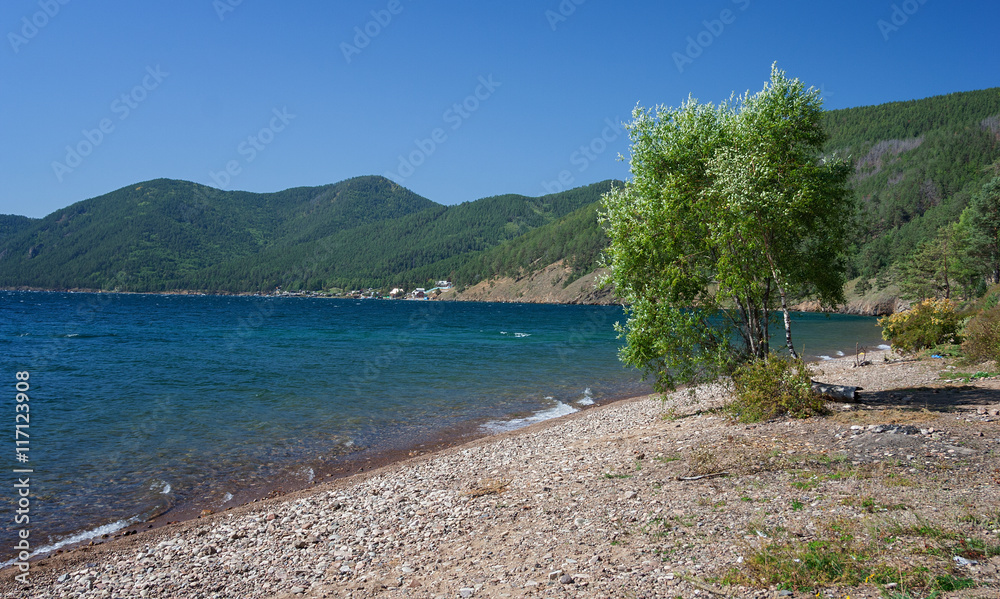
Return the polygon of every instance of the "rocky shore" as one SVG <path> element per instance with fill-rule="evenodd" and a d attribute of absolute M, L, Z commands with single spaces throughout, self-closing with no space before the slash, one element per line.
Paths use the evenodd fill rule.
<path fill-rule="evenodd" d="M 862 386 L 861 404 L 834 405 L 830 416 L 753 425 L 733 424 L 717 411 L 727 392 L 719 386 L 621 401 L 412 459 L 293 494 L 32 562 L 28 587 L 15 580 L 16 568 L 4 570 L 0 585 L 4 597 L 174 597 L 178 598 L 279 597 L 594 597 L 881 597 L 883 593 L 911 591 L 920 598 L 937 588 L 943 597 L 1000 597 L 1000 381 L 984 377 L 968 382 L 944 360 L 912 361 L 872 353 L 872 365 L 852 369 L 853 357 L 819 363 L 821 381 Z M 847 560 L 839 569 L 811 563 L 816 555 Z"/>

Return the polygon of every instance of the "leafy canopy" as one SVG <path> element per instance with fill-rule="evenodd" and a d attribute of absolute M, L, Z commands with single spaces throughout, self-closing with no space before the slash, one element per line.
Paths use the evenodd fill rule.
<path fill-rule="evenodd" d="M 715 106 L 690 99 L 677 108 L 636 109 L 628 128 L 631 138 L 631 180 L 604 195 L 601 219 L 611 243 L 606 253 L 611 282 L 627 305 L 628 322 L 620 330 L 628 340 L 621 359 L 654 375 L 659 389 L 670 389 L 677 383 L 711 378 L 735 362 L 766 357 L 769 352 L 769 326 L 779 305 L 785 313 L 786 346 L 795 355 L 787 309 L 789 298 L 814 294 L 825 306 L 841 302 L 845 268 L 843 260 L 854 210 L 847 187 L 850 165 L 820 157 L 824 138 L 820 93 L 772 66 L 771 79 L 757 95 L 748 93 Z"/>

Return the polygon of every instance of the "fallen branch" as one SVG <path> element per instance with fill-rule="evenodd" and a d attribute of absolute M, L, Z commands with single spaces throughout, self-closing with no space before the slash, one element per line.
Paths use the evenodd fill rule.
<path fill-rule="evenodd" d="M 823 396 L 831 400 L 841 402 L 858 402 L 857 392 L 863 388 L 854 386 L 834 385 L 812 381 L 812 389 L 813 393 Z"/>
<path fill-rule="evenodd" d="M 725 476 L 730 474 L 727 472 L 715 472 L 717 473 L 712 473 L 701 475 L 686 477 L 678 476 L 676 480 L 683 481 L 691 481 L 714 477 Z"/>

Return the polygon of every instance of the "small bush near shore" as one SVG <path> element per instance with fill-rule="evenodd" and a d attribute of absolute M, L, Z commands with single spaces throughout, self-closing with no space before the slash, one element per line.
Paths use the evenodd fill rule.
<path fill-rule="evenodd" d="M 1000 368 L 1000 306 L 995 305 L 976 314 L 968 323 L 965 330 L 965 339 L 962 345 L 962 350 L 970 362 L 977 362 L 994 360 Z"/>
<path fill-rule="evenodd" d="M 728 413 L 740 422 L 758 422 L 784 415 L 801 418 L 826 412 L 823 400 L 811 391 L 812 373 L 802 359 L 792 360 L 772 355 L 763 360 L 757 360 L 739 367 L 733 376 L 736 398 L 725 407 Z"/>
<path fill-rule="evenodd" d="M 894 350 L 910 353 L 948 343 L 957 343 L 962 318 L 956 313 L 954 302 L 947 299 L 927 299 L 908 310 L 881 318 L 878 322 L 883 329 L 882 338 L 889 342 Z"/>

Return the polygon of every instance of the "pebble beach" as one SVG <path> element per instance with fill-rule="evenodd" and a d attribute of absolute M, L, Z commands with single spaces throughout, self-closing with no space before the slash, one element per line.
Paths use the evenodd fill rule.
<path fill-rule="evenodd" d="M 624 400 L 406 460 L 287 495 L 32 561 L 27 584 L 15 579 L 17 568 L 7 568 L 0 579 L 3 597 L 295 598 L 302 597 L 776 597 L 780 596 L 879 597 L 890 583 L 852 580 L 816 584 L 807 592 L 749 567 L 764 548 L 825 539 L 833 523 L 850 523 L 858 540 L 870 537 L 871 559 L 886 564 L 909 563 L 973 582 L 950 597 L 1000 597 L 1000 558 L 989 551 L 1000 542 L 1000 381 L 947 379 L 949 364 L 941 360 L 914 361 L 873 351 L 870 365 L 854 368 L 852 356 L 815 364 L 818 381 L 863 387 L 859 404 L 835 404 L 827 416 L 753 424 L 735 424 L 718 410 L 729 395 L 721 385 Z M 933 554 L 917 551 L 916 522 L 979 541 L 983 552 L 962 554 L 949 546 Z M 899 532 L 887 543 L 878 531 L 892 526 Z"/>

